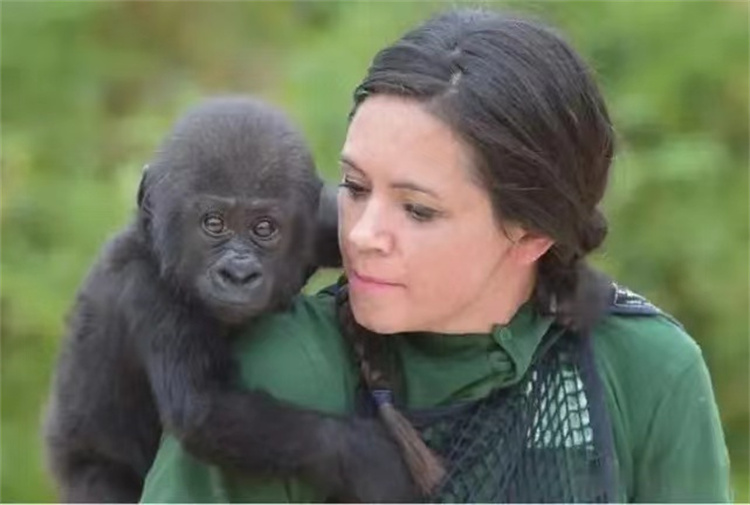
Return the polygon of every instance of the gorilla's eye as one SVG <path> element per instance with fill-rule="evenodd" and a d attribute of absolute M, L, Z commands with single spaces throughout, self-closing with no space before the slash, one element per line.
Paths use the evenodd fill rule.
<path fill-rule="evenodd" d="M 252 233 L 257 237 L 261 239 L 267 240 L 272 238 L 278 233 L 278 229 L 275 223 L 271 220 L 267 218 L 263 218 L 255 223 L 252 228 Z"/>
<path fill-rule="evenodd" d="M 225 225 L 224 221 L 220 216 L 214 215 L 208 215 L 204 217 L 202 225 L 205 231 L 213 235 L 219 235 L 225 231 Z"/>

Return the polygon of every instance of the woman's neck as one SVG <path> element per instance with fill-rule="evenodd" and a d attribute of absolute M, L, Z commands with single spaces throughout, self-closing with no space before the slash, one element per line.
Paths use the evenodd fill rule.
<path fill-rule="evenodd" d="M 531 298 L 536 281 L 536 268 L 532 267 L 522 268 L 517 267 L 511 271 L 500 269 L 484 284 L 474 299 L 468 304 L 447 317 L 436 322 L 426 331 L 448 334 L 466 334 L 489 333 L 495 325 L 507 325 L 513 318 L 521 306 Z"/>

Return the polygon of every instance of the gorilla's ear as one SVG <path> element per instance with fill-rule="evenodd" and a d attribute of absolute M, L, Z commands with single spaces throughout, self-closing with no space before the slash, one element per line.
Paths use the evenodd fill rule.
<path fill-rule="evenodd" d="M 142 175 L 137 194 L 137 205 L 139 209 L 147 212 L 148 202 L 144 202 L 148 188 L 150 175 L 149 166 L 147 163 L 142 170 Z"/>
<path fill-rule="evenodd" d="M 342 260 L 338 242 L 338 217 L 337 198 L 338 188 L 334 185 L 324 184 L 321 190 L 317 217 L 316 234 L 316 263 L 318 267 L 336 268 L 342 266 Z"/>

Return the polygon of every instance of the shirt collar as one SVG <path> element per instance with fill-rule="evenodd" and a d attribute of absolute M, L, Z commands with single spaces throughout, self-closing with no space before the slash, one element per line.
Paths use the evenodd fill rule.
<path fill-rule="evenodd" d="M 529 302 L 521 306 L 507 325 L 496 324 L 489 333 L 469 334 L 443 334 L 427 332 L 403 334 L 394 337 L 406 390 L 406 404 L 412 408 L 424 408 L 463 399 L 476 398 L 495 388 L 506 387 L 519 381 L 530 366 L 533 356 L 543 337 L 549 329 L 554 319 L 550 316 L 541 316 Z"/>

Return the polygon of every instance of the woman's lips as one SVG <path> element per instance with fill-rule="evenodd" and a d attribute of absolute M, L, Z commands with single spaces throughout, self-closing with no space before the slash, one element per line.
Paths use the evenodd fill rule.
<path fill-rule="evenodd" d="M 382 290 L 402 287 L 402 284 L 391 282 L 378 278 L 360 274 L 356 271 L 352 271 L 349 277 L 349 282 L 351 286 L 351 289 L 360 290 Z"/>

